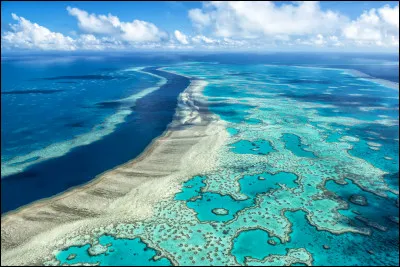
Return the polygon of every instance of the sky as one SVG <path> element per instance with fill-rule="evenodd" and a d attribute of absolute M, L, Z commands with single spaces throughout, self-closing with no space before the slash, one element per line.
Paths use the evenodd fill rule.
<path fill-rule="evenodd" d="M 205 2 L 181 2 L 177 1 L 163 2 L 138 1 L 134 2 L 103 1 L 93 2 L 65 1 L 50 2 L 32 1 L 1 1 L 1 44 L 2 52 L 36 51 L 136 51 L 140 50 L 205 51 L 347 51 L 398 52 L 399 46 L 399 2 L 375 1 L 328 1 L 324 2 L 304 1 L 249 1 L 221 2 L 217 1 Z"/>

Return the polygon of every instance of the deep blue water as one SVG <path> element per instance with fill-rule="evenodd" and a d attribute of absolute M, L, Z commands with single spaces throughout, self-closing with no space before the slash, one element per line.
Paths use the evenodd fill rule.
<path fill-rule="evenodd" d="M 162 134 L 168 123 L 172 121 L 172 117 L 176 106 L 178 94 L 188 86 L 189 80 L 185 77 L 158 71 L 153 68 L 147 68 L 148 71 L 167 78 L 168 82 L 158 90 L 138 100 L 133 108 L 133 113 L 126 118 L 125 123 L 121 124 L 113 133 L 104 137 L 100 140 L 84 146 L 77 147 L 63 156 L 55 158 L 33 165 L 22 172 L 5 177 L 2 181 L 2 213 L 9 211 L 36 200 L 59 193 L 71 187 L 79 185 L 89 181 L 98 174 L 123 163 L 139 155 L 154 138 Z"/>
<path fill-rule="evenodd" d="M 163 66 L 192 61 L 237 64 L 270 64 L 315 66 L 356 69 L 374 77 L 398 82 L 398 54 L 342 54 L 282 53 L 260 54 L 179 54 L 143 53 L 138 55 L 94 55 L 84 56 L 58 55 L 2 56 L 2 74 L 1 93 L 2 115 L 1 130 L 2 168 L 4 162 L 16 156 L 22 156 L 30 152 L 40 150 L 49 145 L 67 140 L 89 132 L 120 108 L 114 100 L 122 99 L 156 85 L 159 79 L 140 73 L 122 71 L 128 68 L 142 66 Z M 153 68 L 148 70 L 169 80 L 166 85 L 138 100 L 132 108 L 133 113 L 127 116 L 123 123 L 117 125 L 113 132 L 90 144 L 76 147 L 64 155 L 32 165 L 22 172 L 2 177 L 2 213 L 43 198 L 48 197 L 89 181 L 99 174 L 138 156 L 152 140 L 161 134 L 172 119 L 178 94 L 185 89 L 189 82 L 187 78 L 157 71 Z M 298 92 L 285 95 L 296 99 L 339 105 L 344 116 L 354 116 L 357 105 L 341 105 L 342 102 L 352 102 L 352 97 L 346 95 L 346 88 L 335 90 L 337 94 L 328 96 L 304 94 Z M 246 109 L 250 103 L 241 105 L 225 106 L 211 105 L 211 109 L 226 119 L 241 120 L 246 116 Z M 388 166 L 388 162 L 376 159 L 374 164 L 391 173 L 398 169 L 398 165 Z M 377 105 L 376 92 L 372 92 L 361 102 Z M 395 127 L 387 127 L 381 131 L 383 136 L 399 135 Z M 366 131 L 366 125 L 362 128 L 340 129 L 343 136 L 347 130 L 351 136 L 355 131 Z M 319 86 L 334 85 L 335 81 L 322 81 Z M 363 148 L 355 148 L 352 153 L 362 153 Z M 320 109 L 320 113 L 335 114 L 329 111 Z M 233 97 L 240 92 L 233 91 L 228 93 Z M 392 149 L 387 153 L 398 153 L 398 149 Z M 24 162 L 34 161 L 39 158 L 32 157 Z M 293 83 L 308 82 L 291 80 L 287 82 Z M 391 105 L 396 106 L 398 100 L 394 99 Z M 229 75 L 245 75 L 242 73 L 232 73 Z M 394 116 L 390 111 L 387 116 Z M 249 123 L 260 123 L 258 120 Z M 226 96 L 227 92 L 220 93 Z"/>

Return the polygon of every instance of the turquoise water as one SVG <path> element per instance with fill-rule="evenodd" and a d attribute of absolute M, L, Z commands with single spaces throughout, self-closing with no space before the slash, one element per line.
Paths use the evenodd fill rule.
<path fill-rule="evenodd" d="M 279 189 L 283 185 L 289 188 L 293 188 L 299 185 L 294 181 L 298 178 L 294 174 L 281 172 L 276 174 L 262 173 L 254 175 L 245 175 L 239 179 L 240 191 L 248 197 L 244 200 L 235 200 L 231 195 L 221 195 L 217 193 L 204 191 L 206 184 L 203 182 L 208 178 L 203 176 L 196 176 L 184 183 L 183 186 L 182 191 L 175 195 L 175 200 L 182 200 L 186 201 L 187 206 L 196 212 L 198 220 L 203 221 L 228 221 L 233 219 L 238 211 L 251 206 L 254 205 L 257 194 L 266 193 L 270 190 L 275 189 Z M 214 209 L 223 209 L 226 214 L 216 214 Z"/>
<path fill-rule="evenodd" d="M 232 197 L 228 196 L 222 196 L 218 194 L 209 192 L 203 192 L 202 190 L 206 185 L 202 182 L 207 178 L 205 177 L 197 176 L 184 183 L 182 191 L 175 196 L 175 200 L 183 200 L 187 201 L 188 207 L 194 210 L 197 214 L 198 219 L 201 221 L 227 221 L 233 219 L 236 212 L 246 207 L 251 205 L 253 202 L 249 200 L 243 201 L 235 201 Z M 215 209 L 222 209 L 226 210 L 227 214 L 216 214 L 212 211 Z"/>
<path fill-rule="evenodd" d="M 298 178 L 292 173 L 286 173 L 283 172 L 272 175 L 268 173 L 263 173 L 255 175 L 246 175 L 242 177 L 239 181 L 240 187 L 242 192 L 249 197 L 254 198 L 257 194 L 261 193 L 265 193 L 272 189 L 278 189 L 280 188 L 279 184 L 283 184 L 289 188 L 293 188 L 299 185 L 294 182 Z"/>
<path fill-rule="evenodd" d="M 355 143 L 353 149 L 349 150 L 349 153 L 355 156 L 360 157 L 366 158 L 367 161 L 381 169 L 390 173 L 398 171 L 399 166 L 398 161 L 385 159 L 385 157 L 392 158 L 390 159 L 395 159 L 399 155 L 398 147 L 396 148 L 387 143 L 387 141 L 383 140 L 383 143 L 380 139 L 377 143 L 383 145 L 379 149 L 379 154 L 376 150 L 372 150 L 368 144 L 368 140 L 360 140 L 359 142 Z M 383 158 L 382 155 L 386 155 Z M 373 142 L 375 141 L 370 141 Z"/>
<path fill-rule="evenodd" d="M 189 180 L 183 184 L 183 191 L 175 195 L 175 199 L 178 200 L 189 200 L 201 194 L 201 190 L 205 185 L 203 181 L 207 178 L 203 176 L 195 176 L 195 177 Z"/>
<path fill-rule="evenodd" d="M 239 236 L 233 241 L 234 245 L 232 250 L 232 254 L 237 258 L 238 263 L 243 264 L 246 256 L 251 256 L 252 258 L 263 259 L 266 255 L 266 250 L 270 254 L 275 255 L 279 254 L 282 255 L 286 254 L 286 248 L 280 244 L 279 238 L 269 236 L 268 232 L 261 230 L 250 230 L 240 233 Z M 274 241 L 276 245 L 267 245 L 270 240 Z"/>
<path fill-rule="evenodd" d="M 291 134 L 283 134 L 282 138 L 285 143 L 286 148 L 293 152 L 296 156 L 303 157 L 308 157 L 315 158 L 316 156 L 311 152 L 305 149 L 309 146 L 302 144 L 300 139 L 297 135 Z"/>
<path fill-rule="evenodd" d="M 150 248 L 138 238 L 132 239 L 117 239 L 111 236 L 104 235 L 99 238 L 99 244 L 101 245 L 101 249 L 97 255 L 92 256 L 88 253 L 91 246 L 89 244 L 79 247 L 71 247 L 66 250 L 59 253 L 57 259 L 63 264 L 92 263 L 90 264 L 100 263 L 99 266 L 140 266 L 144 265 L 149 266 L 170 266 L 172 265 L 170 261 L 164 257 L 158 259 L 154 259 L 157 253 L 155 250 Z M 67 259 L 72 256 L 73 258 Z"/>
<path fill-rule="evenodd" d="M 197 218 L 201 221 L 228 221 L 234 218 L 234 215 L 239 211 L 253 204 L 253 201 L 249 200 L 238 201 L 234 199 L 228 195 L 223 196 L 217 193 L 204 192 L 206 193 L 201 194 L 201 198 L 194 201 L 187 202 L 187 206 L 192 209 L 197 213 Z M 219 215 L 221 214 L 215 214 L 214 209 L 221 209 L 226 210 L 227 214 Z"/>
<path fill-rule="evenodd" d="M 334 132 L 330 134 L 329 135 L 326 140 L 328 142 L 338 142 L 339 140 L 342 136 L 343 135 L 339 133 L 341 132 Z"/>
<path fill-rule="evenodd" d="M 227 104 L 223 105 L 212 105 L 210 106 L 210 110 L 217 113 L 224 120 L 226 120 L 232 122 L 241 122 L 245 119 L 248 114 L 248 110 L 252 108 L 252 106 L 251 105 L 239 104 Z M 254 123 L 257 121 L 250 121 Z M 257 123 L 259 123 L 258 120 Z"/>
<path fill-rule="evenodd" d="M 235 135 L 239 133 L 239 131 L 237 129 L 228 127 L 227 130 L 230 135 Z"/>
<path fill-rule="evenodd" d="M 227 139 L 219 150 L 215 169 L 187 178 L 173 199 L 166 200 L 156 205 L 153 217 L 140 222 L 123 225 L 117 229 L 125 235 L 151 242 L 154 250 L 167 252 L 169 261 L 182 265 L 263 265 L 267 264 L 301 266 L 305 264 L 320 265 L 397 265 L 399 260 L 398 201 L 398 147 L 399 143 L 398 104 L 399 91 L 352 75 L 339 69 L 310 68 L 256 64 L 200 64 L 194 68 L 188 65 L 171 66 L 166 69 L 182 74 L 205 80 L 209 83 L 203 91 L 209 103 L 209 110 L 217 115 L 226 125 Z M 354 204 L 350 200 L 352 196 L 365 197 L 367 205 Z"/>
<path fill-rule="evenodd" d="M 399 216 L 399 211 L 397 206 L 395 205 L 397 197 L 395 194 L 389 193 L 388 198 L 381 197 L 371 193 L 362 190 L 350 180 L 346 180 L 347 184 L 345 185 L 340 185 L 332 181 L 328 181 L 325 186 L 330 191 L 335 193 L 350 206 L 346 209 L 340 210 L 340 213 L 351 219 L 356 223 L 361 225 L 364 223 L 356 218 L 361 216 L 382 226 L 388 228 L 393 227 L 394 222 L 390 220 L 390 216 Z M 355 204 L 350 201 L 350 197 L 354 195 L 362 196 L 366 199 L 367 205 L 364 206 Z"/>
<path fill-rule="evenodd" d="M 242 154 L 246 154 L 265 155 L 271 152 L 275 150 L 273 148 L 268 141 L 264 140 L 257 140 L 253 142 L 251 142 L 247 140 L 241 140 L 236 143 L 232 143 L 232 151 L 235 153 Z"/>
<path fill-rule="evenodd" d="M 237 212 L 245 208 L 252 206 L 258 194 L 266 193 L 274 189 L 279 189 L 283 185 L 289 188 L 293 188 L 299 185 L 295 181 L 297 178 L 295 174 L 282 172 L 276 174 L 262 173 L 254 175 L 245 175 L 239 179 L 240 191 L 248 197 L 244 200 L 235 200 L 231 195 L 221 195 L 217 193 L 203 191 L 206 185 L 204 181 L 207 177 L 196 176 L 184 183 L 183 186 L 182 191 L 175 195 L 175 200 L 182 200 L 186 201 L 187 206 L 196 212 L 198 220 L 203 221 L 228 221 L 234 219 Z M 224 214 L 215 213 L 216 208 L 224 210 Z"/>
<path fill-rule="evenodd" d="M 330 264 L 332 266 L 344 266 L 348 265 L 359 266 L 366 266 L 383 264 L 392 265 L 397 265 L 397 259 L 389 254 L 393 250 L 385 251 L 379 251 L 386 247 L 385 241 L 380 233 L 375 233 L 368 240 L 359 235 L 351 234 L 334 235 L 326 231 L 316 231 L 315 227 L 309 225 L 303 211 L 296 212 L 288 212 L 285 214 L 292 223 L 293 232 L 290 234 L 291 242 L 283 244 L 275 237 L 276 245 L 270 245 L 267 240 L 271 239 L 267 231 L 260 230 L 251 230 L 243 232 L 235 239 L 232 253 L 237 259 L 239 263 L 243 263 L 246 256 L 260 260 L 269 255 L 285 255 L 287 249 L 300 248 L 305 247 L 313 256 L 313 265 L 318 266 Z M 366 252 L 371 250 L 374 254 Z M 324 246 L 328 246 L 327 250 Z"/>

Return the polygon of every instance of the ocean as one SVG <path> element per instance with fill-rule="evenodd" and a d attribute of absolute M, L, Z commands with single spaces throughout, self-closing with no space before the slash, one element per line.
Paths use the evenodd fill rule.
<path fill-rule="evenodd" d="M 398 82 L 398 55 L 354 54 L 314 54 L 308 53 L 234 54 L 156 54 L 124 55 L 82 55 L 76 56 L 48 55 L 2 56 L 2 123 L 2 214 L 34 201 L 54 195 L 89 181 L 99 174 L 138 156 L 151 141 L 162 133 L 172 119 L 178 94 L 186 88 L 188 81 L 179 76 L 173 79 L 166 73 L 162 74 L 164 78 L 169 78 L 167 86 L 161 87 L 161 78 L 133 70 L 135 68 L 150 66 L 165 66 L 190 62 L 230 64 L 238 66 L 253 64 L 268 64 L 331 67 L 359 70 L 373 77 Z M 113 102 L 136 95 L 127 105 L 112 105 Z M 154 87 L 160 88 L 142 97 L 139 93 Z M 174 91 L 165 95 L 172 86 Z"/>
<path fill-rule="evenodd" d="M 68 60 L 64 57 L 40 56 L 18 59 L 4 58 L 2 64 L 2 214 L 88 182 L 101 173 L 137 157 L 154 139 L 163 133 L 174 117 L 178 97 L 194 79 L 208 81 L 202 93 L 206 99 L 207 111 L 222 121 L 228 136 L 224 144 L 218 149 L 217 169 L 188 178 L 174 197 L 154 204 L 154 215 L 147 219 L 116 225 L 93 232 L 86 244 L 86 236 L 69 239 L 64 248 L 53 254 L 51 263 L 65 264 L 98 263 L 102 265 L 193 265 L 197 264 L 234 265 L 397 265 L 399 257 L 398 249 L 399 127 L 398 55 L 380 54 L 314 54 L 310 53 L 230 54 L 157 54 L 126 56 L 78 56 Z"/>
<path fill-rule="evenodd" d="M 75 59 L 70 62 L 58 61 L 47 62 L 45 57 L 41 66 L 37 61 L 2 61 L 2 213 L 12 210 L 28 203 L 60 193 L 72 187 L 83 184 L 103 172 L 128 161 L 139 155 L 152 140 L 164 132 L 174 113 L 178 94 L 184 90 L 190 82 L 183 77 L 162 72 L 160 76 L 153 76 L 158 71 L 153 68 L 148 68 L 146 73 L 136 71 L 131 69 L 140 66 L 144 67 L 145 62 L 141 64 L 134 60 L 115 60 L 92 58 Z"/>

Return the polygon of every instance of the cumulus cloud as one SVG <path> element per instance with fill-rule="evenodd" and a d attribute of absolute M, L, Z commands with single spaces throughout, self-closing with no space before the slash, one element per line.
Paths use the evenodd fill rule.
<path fill-rule="evenodd" d="M 399 40 L 399 6 L 392 7 L 386 5 L 378 9 L 367 10 L 356 19 L 352 21 L 347 17 L 337 12 L 329 10 L 322 10 L 318 2 L 304 1 L 296 1 L 280 4 L 270 1 L 257 2 L 247 1 L 224 2 L 220 1 L 211 1 L 203 4 L 201 9 L 193 9 L 189 11 L 188 15 L 196 29 L 201 32 L 210 31 L 215 38 L 229 38 L 237 40 L 254 40 L 253 45 L 262 40 L 266 42 L 279 43 L 293 45 L 293 39 L 296 44 L 319 46 L 358 46 L 362 45 L 377 46 L 398 46 Z"/>
<path fill-rule="evenodd" d="M 102 34 L 108 34 L 129 42 L 158 42 L 167 38 L 168 36 L 166 33 L 153 24 L 149 22 L 138 20 L 134 20 L 131 22 L 121 22 L 118 17 L 111 15 L 113 14 L 103 15 L 89 14 L 88 12 L 76 8 L 66 7 L 69 14 L 77 18 L 79 28 L 87 33 Z"/>
<path fill-rule="evenodd" d="M 314 41 L 315 44 L 321 46 L 325 44 L 326 42 L 323 35 L 319 34 L 316 36 L 316 39 Z"/>
<path fill-rule="evenodd" d="M 109 34 L 114 33 L 116 29 L 120 24 L 118 17 L 113 16 L 109 13 L 108 16 L 102 15 L 89 14 L 85 11 L 77 8 L 72 8 L 68 6 L 67 10 L 70 15 L 75 16 L 78 20 L 78 24 L 79 28 L 86 32 L 95 33 L 105 34 Z"/>
<path fill-rule="evenodd" d="M 121 41 L 111 37 L 103 37 L 99 38 L 95 36 L 92 34 L 81 34 L 76 40 L 76 44 L 79 49 L 84 50 L 109 50 L 107 49 L 115 50 L 127 48 L 127 46 L 122 42 Z"/>
<path fill-rule="evenodd" d="M 224 2 L 216 1 L 205 4 L 202 10 L 198 9 L 193 9 L 189 11 L 189 17 L 197 28 L 210 28 L 215 35 L 221 37 L 244 38 L 257 38 L 264 37 L 284 39 L 288 39 L 286 36 L 325 33 L 332 32 L 337 25 L 345 22 L 346 18 L 335 12 L 329 10 L 325 11 L 321 10 L 318 2 L 297 2 L 289 4 L 283 4 L 279 6 L 275 3 L 270 1 L 256 2 L 246 1 Z"/>
<path fill-rule="evenodd" d="M 186 45 L 190 43 L 189 42 L 187 36 L 181 32 L 177 30 L 175 30 L 174 34 L 176 39 L 182 44 Z"/>
<path fill-rule="evenodd" d="M 334 46 L 340 47 L 338 46 L 343 46 L 343 44 L 339 39 L 337 36 L 333 35 L 334 36 L 329 36 L 328 39 L 330 43 Z"/>
<path fill-rule="evenodd" d="M 86 49 L 95 50 L 103 50 L 104 48 L 101 43 L 101 41 L 91 34 L 84 34 L 80 35 L 79 39 L 77 39 L 77 43 L 81 44 L 80 45 L 80 47 L 82 47 Z"/>
<path fill-rule="evenodd" d="M 2 42 L 4 47 L 10 47 L 24 49 L 58 50 L 76 50 L 75 40 L 68 36 L 64 36 L 63 34 L 51 31 L 45 27 L 41 26 L 26 19 L 18 16 L 12 12 L 12 18 L 18 23 L 10 25 L 11 31 L 7 31 L 2 34 Z"/>
<path fill-rule="evenodd" d="M 364 12 L 356 20 L 352 21 L 344 27 L 342 33 L 345 38 L 354 42 L 359 45 L 367 45 L 390 46 L 398 46 L 399 40 L 399 6 L 392 8 L 390 6 L 386 5 L 378 10 L 374 8 Z"/>
<path fill-rule="evenodd" d="M 211 19 L 210 14 L 206 13 L 203 13 L 202 10 L 198 9 L 192 9 L 190 10 L 189 11 L 189 17 L 192 21 L 196 27 L 202 28 L 202 27 L 210 25 L 211 21 Z"/>
<path fill-rule="evenodd" d="M 197 35 L 193 37 L 192 38 L 192 42 L 196 43 L 197 44 L 201 43 L 206 44 L 212 44 L 217 42 L 218 41 L 207 37 L 203 35 Z"/>
<path fill-rule="evenodd" d="M 140 48 L 139 44 L 146 44 L 151 47 L 151 43 L 160 43 L 169 38 L 167 34 L 159 29 L 153 24 L 145 21 L 135 20 L 131 22 L 121 22 L 119 18 L 110 14 L 104 15 L 88 14 L 86 11 L 75 8 L 67 7 L 69 14 L 77 18 L 79 28 L 85 33 L 79 34 L 74 31 L 73 37 L 63 35 L 63 33 L 53 32 L 47 28 L 32 22 L 22 17 L 12 14 L 12 18 L 16 20 L 16 24 L 10 24 L 8 30 L 3 32 L 2 37 L 2 47 L 6 48 L 48 50 L 96 50 Z M 181 40 L 187 38 L 183 34 Z"/>
<path fill-rule="evenodd" d="M 398 29 L 399 29 L 399 5 L 395 6 L 394 8 L 390 8 L 390 6 L 389 5 L 385 5 L 385 6 L 379 9 L 378 11 L 382 19 L 387 23 L 393 26 Z"/>
<path fill-rule="evenodd" d="M 54 32 L 47 28 L 17 15 L 11 14 L 16 24 L 2 25 L 2 48 L 34 49 L 47 50 L 116 50 L 137 48 L 138 49 L 199 49 L 203 48 L 212 49 L 251 49 L 282 48 L 286 46 L 305 47 L 303 46 L 353 48 L 357 46 L 389 48 L 395 48 L 399 46 L 399 6 L 388 5 L 363 11 L 356 19 L 352 20 L 341 14 L 330 10 L 322 10 L 318 2 L 311 2 L 295 1 L 279 4 L 270 1 L 258 2 L 241 1 L 237 2 L 222 2 L 217 1 L 203 3 L 202 8 L 188 10 L 188 15 L 194 26 L 194 33 L 185 34 L 179 30 L 174 30 L 170 36 L 151 22 L 136 20 L 129 22 L 123 22 L 118 17 L 111 14 L 90 14 L 86 11 L 73 7 L 67 7 L 68 14 L 76 18 L 79 30 L 68 31 L 68 35 L 64 33 Z"/>
<path fill-rule="evenodd" d="M 18 22 L 9 26 L 11 30 L 3 33 L 1 37 L 2 41 L 2 47 L 6 48 L 38 50 L 42 50 L 47 51 L 52 50 L 63 51 L 86 50 L 96 50 L 117 49 L 121 49 L 127 47 L 120 41 L 111 37 L 103 37 L 99 38 L 92 34 L 83 34 L 79 35 L 75 34 L 75 38 L 69 37 L 57 32 L 53 32 L 45 27 L 41 26 L 15 14 L 12 14 L 12 18 Z"/>
<path fill-rule="evenodd" d="M 355 40 L 364 41 L 378 41 L 382 38 L 380 29 L 379 28 L 379 18 L 374 8 L 368 12 L 363 13 L 356 21 L 353 21 L 343 29 L 343 33 L 346 38 Z"/>

